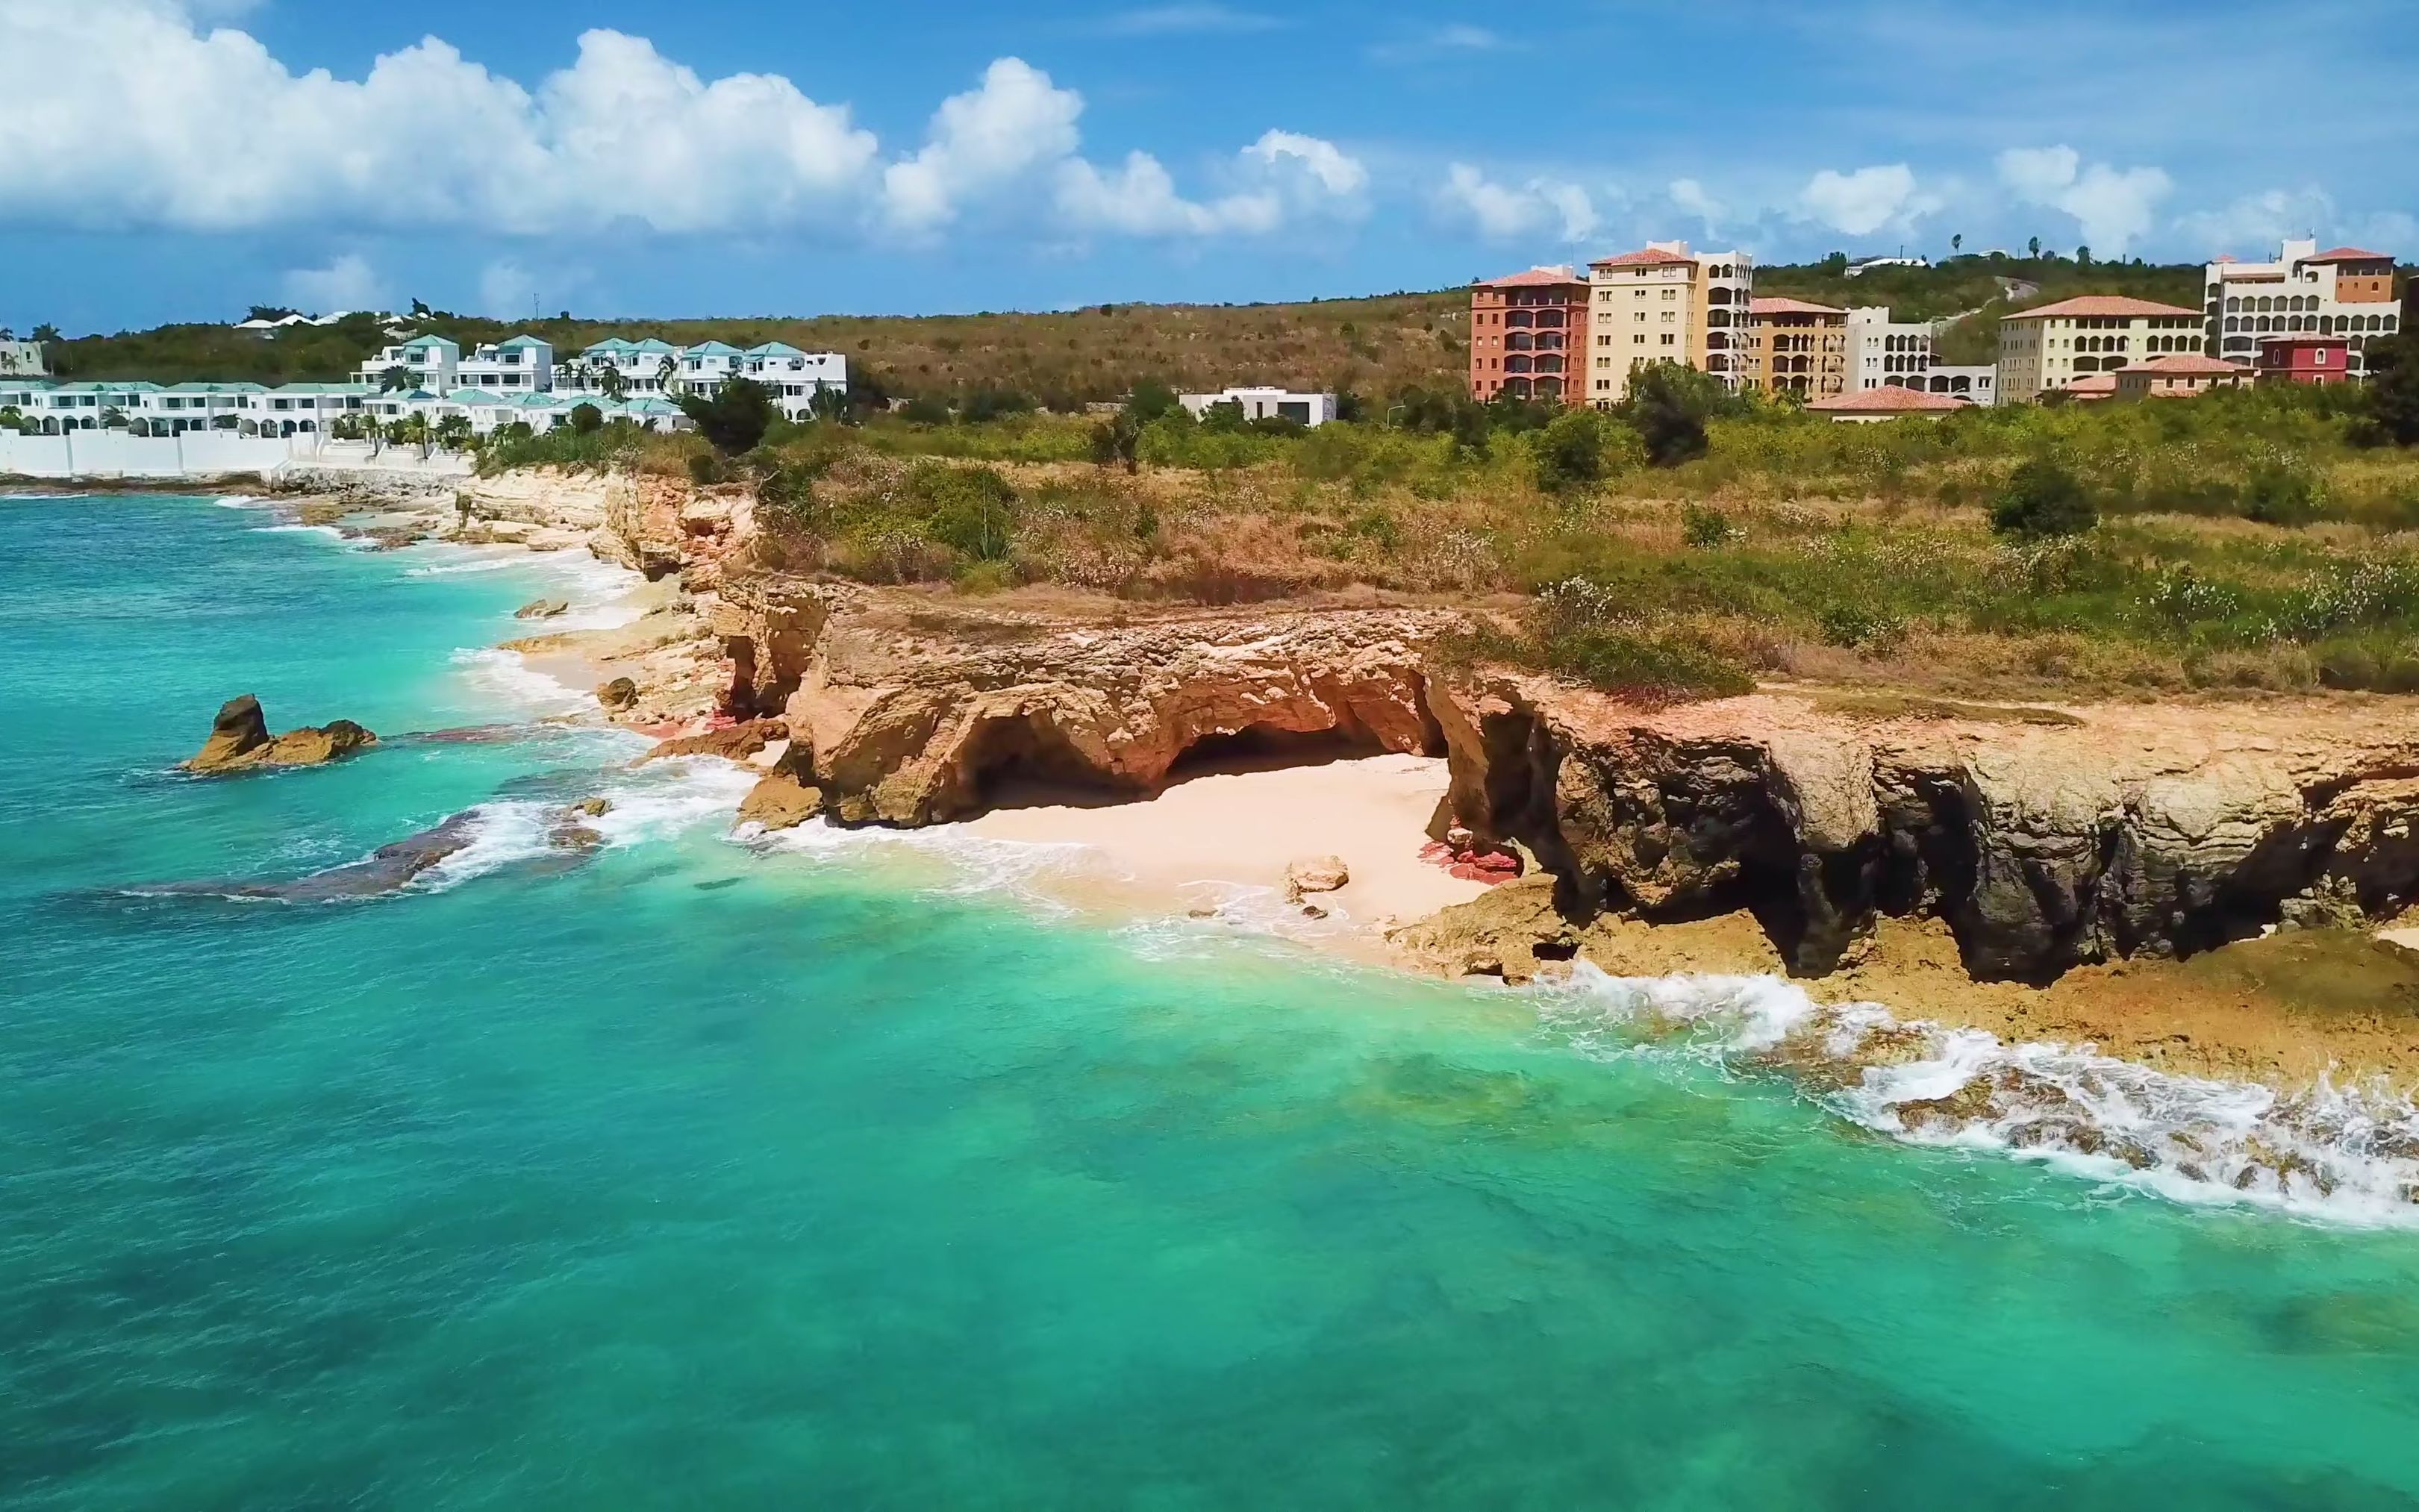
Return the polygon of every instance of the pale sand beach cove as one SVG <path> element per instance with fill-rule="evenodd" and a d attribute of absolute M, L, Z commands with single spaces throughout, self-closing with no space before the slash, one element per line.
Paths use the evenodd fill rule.
<path fill-rule="evenodd" d="M 1344 861 L 1350 878 L 1341 888 L 1307 898 L 1337 928 L 1317 932 L 1327 941 L 1349 949 L 1382 948 L 1381 930 L 1475 898 L 1487 884 L 1458 877 L 1422 855 L 1430 821 L 1447 788 L 1443 759 L 1392 753 L 1323 764 L 1196 776 L 1148 798 L 1098 807 L 1040 805 L 999 809 L 952 828 L 978 839 L 1082 846 L 1098 864 L 1055 886 L 1064 900 L 1081 905 L 1162 913 L 1229 906 L 1259 916 L 1281 904 L 1288 863 L 1332 856 Z"/>

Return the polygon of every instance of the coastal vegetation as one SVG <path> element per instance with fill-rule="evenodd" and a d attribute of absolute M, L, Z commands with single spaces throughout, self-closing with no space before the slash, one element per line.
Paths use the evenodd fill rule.
<path fill-rule="evenodd" d="M 1609 687 L 1685 697 L 1776 678 L 1951 691 L 2419 689 L 2419 455 L 2385 444 L 2394 390 L 2260 389 L 2149 403 L 1980 409 L 1875 425 L 1838 425 L 1788 405 L 1740 400 L 1676 369 L 1647 375 L 1620 412 L 1566 411 L 1410 388 L 1316 430 L 1213 413 L 1198 423 L 1150 385 L 1113 416 L 1009 413 L 980 421 L 883 415 L 860 424 L 771 423 L 748 449 L 615 425 L 490 441 L 485 466 L 624 467 L 755 494 L 762 565 L 780 570 L 988 593 L 1033 584 L 1132 598 L 1231 603 L 1343 594 L 1462 602 L 1481 608 L 1478 650 Z"/>

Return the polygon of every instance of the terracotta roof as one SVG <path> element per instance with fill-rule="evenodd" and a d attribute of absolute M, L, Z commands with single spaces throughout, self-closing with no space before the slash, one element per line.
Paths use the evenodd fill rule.
<path fill-rule="evenodd" d="M 2114 374 L 2102 373 L 2080 376 L 2060 386 L 2058 391 L 2084 397 L 2111 395 L 2115 393 L 2117 382 Z"/>
<path fill-rule="evenodd" d="M 2315 344 L 2349 347 L 2348 336 L 2310 332 L 2263 333 L 2257 337 L 2257 344 L 2263 347 L 2272 343 L 2300 344 Z"/>
<path fill-rule="evenodd" d="M 2122 371 L 2174 377 L 2243 375 L 2250 371 L 2242 364 L 2197 354 L 2170 354 L 2133 363 Z"/>
<path fill-rule="evenodd" d="M 1496 278 L 1479 281 L 1475 286 L 1492 288 L 1536 286 L 1585 283 L 1584 278 L 1572 269 L 1565 267 L 1544 268 L 1540 267 Z"/>
<path fill-rule="evenodd" d="M 2002 320 L 2022 320 L 2047 316 L 2065 317 L 2123 316 L 2202 316 L 2202 310 L 2171 305 L 2127 296 L 2085 295 L 2003 316 Z"/>
<path fill-rule="evenodd" d="M 1836 396 L 1810 401 L 1804 407 L 1810 411 L 1827 413 L 1900 413 L 1942 412 L 1970 408 L 1970 401 L 1963 396 L 1935 394 L 1892 384 L 1872 389 L 1854 391 Z"/>
<path fill-rule="evenodd" d="M 2351 261 L 2393 261 L 2392 255 L 2348 247 L 2338 247 L 2301 260 L 2304 263 L 2331 263 Z"/>
<path fill-rule="evenodd" d="M 1844 316 L 1846 312 L 1842 309 L 1813 302 L 1782 297 L 1752 298 L 1749 306 L 1750 315 L 1801 314 Z"/>
<path fill-rule="evenodd" d="M 1594 260 L 1590 266 L 1595 268 L 1622 267 L 1670 266 L 1676 265 L 1692 266 L 1696 261 L 1695 257 L 1650 248 Z"/>

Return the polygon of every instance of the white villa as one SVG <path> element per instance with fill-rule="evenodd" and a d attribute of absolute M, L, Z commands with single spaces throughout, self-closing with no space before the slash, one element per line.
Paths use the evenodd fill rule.
<path fill-rule="evenodd" d="M 413 387 L 429 392 L 450 392 L 455 385 L 461 360 L 459 345 L 441 336 L 424 334 L 383 347 L 377 355 L 365 361 L 356 372 L 355 381 L 377 388 L 392 369 L 402 368 L 409 374 Z"/>
<path fill-rule="evenodd" d="M 1179 394 L 1179 403 L 1198 421 L 1214 406 L 1230 403 L 1239 406 L 1246 422 L 1266 419 L 1288 420 L 1311 427 L 1337 419 L 1337 401 L 1334 393 L 1292 393 L 1274 386 L 1234 387 L 1212 393 Z"/>
<path fill-rule="evenodd" d="M 845 395 L 848 386 L 846 358 L 837 352 L 809 353 L 783 343 L 770 342 L 744 349 L 716 340 L 682 348 L 651 337 L 636 342 L 612 337 L 589 347 L 575 360 L 554 369 L 555 387 L 567 392 L 602 393 L 605 372 L 618 373 L 624 395 L 674 395 L 687 392 L 710 397 L 726 378 L 738 375 L 765 385 L 782 414 L 793 420 L 808 419 L 817 393 L 828 390 Z"/>
<path fill-rule="evenodd" d="M 147 381 L 63 382 L 34 375 L 0 377 L 0 411 L 14 410 L 42 434 L 115 429 L 166 437 L 205 429 L 267 437 L 323 436 L 347 416 L 382 424 L 423 415 L 432 425 L 460 416 L 480 436 L 516 423 L 542 432 L 567 422 L 577 407 L 591 406 L 605 419 L 665 431 L 694 428 L 674 400 L 683 393 L 710 394 L 733 375 L 763 383 L 785 416 L 805 419 L 821 391 L 847 392 L 846 362 L 839 353 L 809 353 L 775 342 L 743 350 L 716 341 L 683 349 L 655 339 L 599 342 L 569 363 L 558 363 L 549 343 L 524 333 L 464 353 L 457 342 L 425 333 L 386 345 L 343 383 L 184 382 L 165 386 Z M 608 369 L 621 376 L 620 393 L 608 397 L 603 376 Z M 408 376 L 399 390 L 388 378 L 396 368 Z"/>
<path fill-rule="evenodd" d="M 39 378 L 46 376 L 48 372 L 43 345 L 38 341 L 13 339 L 6 331 L 0 331 L 0 378 L 17 377 Z"/>

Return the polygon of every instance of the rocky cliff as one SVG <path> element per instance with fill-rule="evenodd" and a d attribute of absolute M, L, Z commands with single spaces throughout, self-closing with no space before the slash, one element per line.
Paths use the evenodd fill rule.
<path fill-rule="evenodd" d="M 1519 676 L 1431 679 L 1427 702 L 1451 751 L 1456 812 L 1485 838 L 1526 845 L 1559 879 L 1562 912 L 1579 918 L 1603 910 L 1667 920 L 1750 907 L 1795 972 L 1819 976 L 1840 965 L 1883 914 L 1946 919 L 1973 975 L 2046 980 L 2076 964 L 2122 956 L 2189 954 L 2311 912 L 2389 914 L 2419 893 L 2419 742 L 2389 701 L 2003 708 L 1866 696 L 1774 693 L 1655 710 Z"/>
<path fill-rule="evenodd" d="M 818 788 L 840 822 L 915 825 L 968 816 L 1022 789 L 1091 800 L 1138 795 L 1208 764 L 1312 760 L 1337 754 L 1442 750 L 1441 733 L 1426 712 L 1423 661 L 1440 618 L 1417 611 L 1359 609 L 1172 613 L 1081 619 L 831 585 L 783 586 L 763 580 L 728 584 L 715 621 L 734 671 L 726 702 L 740 717 L 782 715 L 793 738 L 787 769 Z"/>
<path fill-rule="evenodd" d="M 742 555 L 752 533 L 752 496 L 740 486 L 700 487 L 686 479 L 626 471 L 574 471 L 547 468 L 518 470 L 469 482 L 463 490 L 476 518 L 581 530 L 595 556 L 639 570 L 654 580 L 676 574 L 693 591 L 711 591 L 719 585 L 726 562 Z"/>
<path fill-rule="evenodd" d="M 1945 919 L 1974 976 L 2043 981 L 2084 961 L 2191 954 L 2286 920 L 2390 915 L 2419 894 L 2419 742 L 2394 701 L 2350 698 L 2199 704 L 2004 707 L 1858 694 L 1784 691 L 1656 709 L 1502 671 L 1445 670 L 1430 653 L 1450 614 L 1381 608 L 1055 614 L 847 586 L 752 579 L 727 583 L 712 622 L 733 673 L 723 702 L 736 717 L 782 717 L 793 740 L 779 771 L 782 805 L 817 804 L 840 823 L 917 825 L 968 816 L 1026 789 L 1096 802 L 1140 795 L 1207 766 L 1392 751 L 1441 751 L 1450 759 L 1452 814 L 1487 842 L 1520 846 L 1557 879 L 1555 903 L 1568 919 L 1610 914 L 1664 922 L 1751 909 L 1793 971 L 1821 976 L 1851 957 L 1881 916 Z"/>

